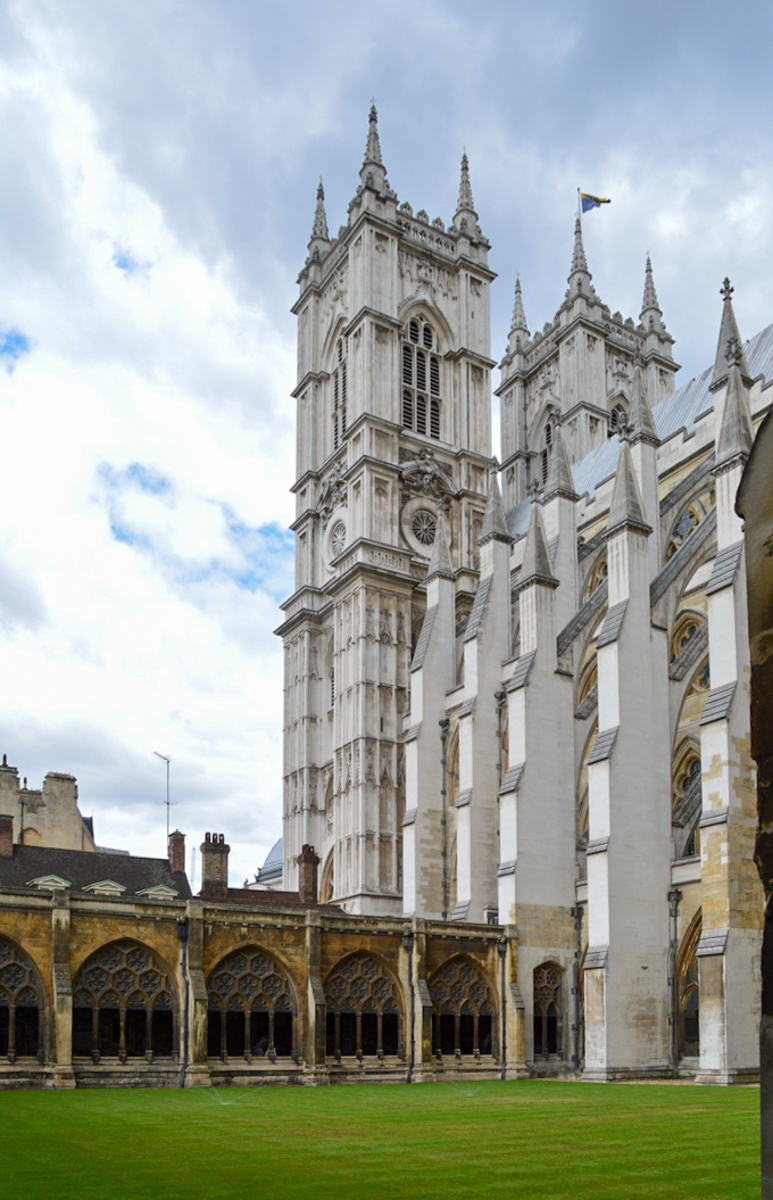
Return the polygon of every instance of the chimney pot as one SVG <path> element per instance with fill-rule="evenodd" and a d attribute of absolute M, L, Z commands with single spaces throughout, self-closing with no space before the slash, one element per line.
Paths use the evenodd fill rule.
<path fill-rule="evenodd" d="M 299 893 L 301 902 L 307 905 L 316 904 L 318 895 L 317 877 L 320 858 L 315 852 L 314 847 L 308 844 L 304 844 L 301 853 L 296 859 L 299 869 Z"/>
<path fill-rule="evenodd" d="M 180 830 L 176 830 L 169 834 L 168 847 L 168 855 L 170 866 L 172 872 L 184 872 L 185 868 L 185 836 Z"/>
<path fill-rule="evenodd" d="M 0 814 L 0 857 L 12 857 L 13 853 L 13 819 L 12 815 L 4 814 Z"/>

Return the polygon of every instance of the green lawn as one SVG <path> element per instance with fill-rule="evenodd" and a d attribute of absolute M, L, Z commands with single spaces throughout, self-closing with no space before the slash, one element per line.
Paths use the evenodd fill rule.
<path fill-rule="evenodd" d="M 758 1090 L 658 1085 L 611 1085 L 525 1081 L 500 1083 L 141 1091 L 0 1092 L 0 1123 L 3 1145 L 0 1185 L 1 1200 L 33 1200 L 54 1195 L 89 1200 L 213 1200 L 233 1197 L 269 1200 L 391 1200 L 407 1196 L 421 1200 L 501 1197 L 558 1200 L 697 1200 L 743 1200 L 759 1196 Z"/>

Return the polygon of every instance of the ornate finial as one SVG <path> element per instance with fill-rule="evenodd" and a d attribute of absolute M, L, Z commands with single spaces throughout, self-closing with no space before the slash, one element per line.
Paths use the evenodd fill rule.
<path fill-rule="evenodd" d="M 728 276 L 726 276 L 723 282 L 722 288 L 720 290 L 720 294 L 725 301 L 730 300 L 734 292 L 734 289 L 731 284 Z"/>
<path fill-rule="evenodd" d="M 501 469 L 500 464 L 495 454 L 491 460 L 491 469 L 494 473 L 498 473 Z"/>
<path fill-rule="evenodd" d="M 542 486 L 536 478 L 533 478 L 527 486 L 526 490 L 532 504 L 539 503 L 540 497 L 542 493 Z"/>
<path fill-rule="evenodd" d="M 617 424 L 617 433 L 620 441 L 631 441 L 633 430 L 632 425 L 627 414 L 623 410 L 619 414 Z"/>

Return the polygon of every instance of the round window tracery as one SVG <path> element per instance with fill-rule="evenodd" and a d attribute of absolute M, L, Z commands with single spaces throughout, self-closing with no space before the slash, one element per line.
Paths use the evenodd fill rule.
<path fill-rule="evenodd" d="M 426 510 L 421 509 L 414 514 L 411 524 L 411 530 L 415 538 L 422 546 L 429 547 L 433 545 L 435 539 L 437 528 L 437 522 L 435 516 Z"/>
<path fill-rule="evenodd" d="M 336 558 L 341 554 L 345 548 L 347 539 L 347 531 L 344 522 L 339 521 L 335 526 L 332 532 L 330 545 L 332 558 Z"/>

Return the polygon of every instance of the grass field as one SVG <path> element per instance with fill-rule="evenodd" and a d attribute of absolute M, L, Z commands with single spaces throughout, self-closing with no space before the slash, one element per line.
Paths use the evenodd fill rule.
<path fill-rule="evenodd" d="M 0 1196 L 4 1200 L 35 1200 L 53 1195 L 91 1200 L 220 1200 L 233 1197 L 267 1200 L 389 1200 L 406 1197 L 422 1200 L 502 1197 L 559 1200 L 697 1200 L 744 1200 L 759 1196 L 758 1090 L 658 1085 L 603 1085 L 527 1081 L 500 1083 L 245 1089 L 43 1092 L 0 1092 L 0 1126 L 3 1138 Z"/>

